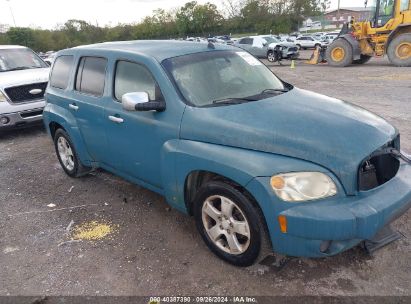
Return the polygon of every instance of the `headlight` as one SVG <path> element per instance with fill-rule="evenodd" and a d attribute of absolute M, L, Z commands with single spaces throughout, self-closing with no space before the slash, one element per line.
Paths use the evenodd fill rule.
<path fill-rule="evenodd" d="M 0 91 L 0 102 L 6 102 L 7 100 L 4 94 Z"/>
<path fill-rule="evenodd" d="M 325 174 L 318 172 L 294 172 L 292 173 L 286 173 L 273 176 L 270 181 L 272 189 L 279 198 L 288 202 L 299 202 L 319 199 L 335 195 L 337 192 L 336 186 L 330 177 Z"/>

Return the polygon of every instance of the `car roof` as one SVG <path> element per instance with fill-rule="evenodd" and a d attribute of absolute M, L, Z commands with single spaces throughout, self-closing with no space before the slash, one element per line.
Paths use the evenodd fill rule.
<path fill-rule="evenodd" d="M 0 49 L 11 49 L 22 48 L 26 48 L 26 47 L 18 45 L 0 45 Z"/>
<path fill-rule="evenodd" d="M 120 51 L 144 55 L 148 57 L 152 57 L 160 62 L 165 59 L 195 53 L 218 50 L 239 50 L 236 48 L 231 46 L 220 44 L 213 44 L 214 48 L 208 46 L 208 43 L 167 40 L 138 40 L 136 41 L 130 41 L 108 42 L 90 45 L 76 47 L 65 51 L 76 50 L 95 50 Z"/>

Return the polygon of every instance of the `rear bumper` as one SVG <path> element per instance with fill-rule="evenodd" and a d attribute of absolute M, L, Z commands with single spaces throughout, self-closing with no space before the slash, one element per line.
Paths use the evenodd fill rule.
<path fill-rule="evenodd" d="M 282 202 L 274 195 L 269 187 L 269 178 L 255 178 L 247 187 L 251 193 L 261 192 L 255 197 L 261 204 L 270 233 L 274 251 L 284 254 L 294 256 L 321 257 L 335 255 L 356 245 L 364 240 L 370 240 L 385 226 L 407 211 L 411 206 L 411 165 L 403 163 L 397 174 L 393 179 L 377 188 L 362 192 L 355 196 L 340 196 L 309 203 L 295 204 Z M 277 218 L 280 214 L 286 216 L 287 222 L 287 233 L 281 233 Z M 264 187 L 265 194 L 260 194 Z"/>
<path fill-rule="evenodd" d="M 4 129 L 18 127 L 30 124 L 41 123 L 42 117 L 43 107 L 39 108 L 9 113 L 0 114 L 0 129 Z"/>

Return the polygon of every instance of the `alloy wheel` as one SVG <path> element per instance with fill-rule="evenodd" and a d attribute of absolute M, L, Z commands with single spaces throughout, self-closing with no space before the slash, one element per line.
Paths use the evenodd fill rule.
<path fill-rule="evenodd" d="M 71 171 L 73 170 L 75 165 L 74 160 L 74 156 L 73 151 L 69 143 L 64 137 L 60 136 L 57 141 L 57 146 L 59 155 L 62 163 L 67 170 Z"/>
<path fill-rule="evenodd" d="M 217 247 L 223 251 L 230 254 L 237 255 L 244 253 L 248 248 L 250 244 L 250 226 L 242 210 L 232 201 L 226 197 L 218 195 L 214 195 L 209 197 L 204 201 L 202 209 L 202 222 L 208 236 Z"/>

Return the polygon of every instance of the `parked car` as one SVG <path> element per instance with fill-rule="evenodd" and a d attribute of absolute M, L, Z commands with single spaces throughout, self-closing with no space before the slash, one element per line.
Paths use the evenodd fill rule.
<path fill-rule="evenodd" d="M 321 42 L 321 37 L 322 37 L 326 34 L 323 32 L 317 32 L 311 35 L 311 36 L 317 40 L 320 40 Z"/>
<path fill-rule="evenodd" d="M 271 62 L 275 60 L 274 52 L 276 47 L 279 46 L 281 47 L 281 51 L 282 59 L 291 59 L 289 60 L 295 59 L 299 57 L 299 51 L 297 46 L 295 43 L 287 41 L 282 41 L 272 36 L 262 36 L 262 37 L 268 44 L 267 60 Z"/>
<path fill-rule="evenodd" d="M 330 33 L 332 34 L 327 34 L 323 36 L 322 41 L 326 42 L 328 44 L 332 43 L 337 37 L 338 37 L 339 33 Z"/>
<path fill-rule="evenodd" d="M 55 58 L 56 53 L 54 53 L 44 58 L 43 61 L 47 63 L 50 66 L 52 66 L 53 63 Z"/>
<path fill-rule="evenodd" d="M 0 45 L 0 130 L 2 129 L 26 125 L 42 121 L 42 111 L 45 104 L 44 99 L 44 94 L 47 85 L 49 72 L 48 65 L 35 53 L 30 49 L 22 46 L 6 45 Z"/>
<path fill-rule="evenodd" d="M 282 54 L 282 59 L 296 59 L 299 55 L 298 47 L 294 43 L 286 42 L 282 42 L 273 37 L 269 36 L 252 36 L 250 37 L 245 37 L 237 41 L 234 45 L 247 51 L 256 57 L 261 58 L 266 58 L 272 61 L 273 55 L 274 50 L 277 45 L 283 45 Z"/>
<path fill-rule="evenodd" d="M 378 116 L 342 101 L 297 88 L 279 79 L 264 65 L 249 53 L 232 46 L 173 41 L 137 41 L 99 44 L 60 51 L 54 63 L 46 96 L 47 102 L 44 112 L 44 125 L 53 139 L 57 156 L 64 171 L 71 177 L 82 176 L 94 168 L 102 168 L 163 195 L 172 207 L 194 216 L 197 228 L 208 247 L 225 261 L 242 266 L 250 265 L 256 260 L 265 244 L 278 253 L 292 256 L 321 257 L 332 256 L 368 240 L 378 241 L 375 236 L 411 206 L 411 161 L 400 149 L 400 137 L 397 129 Z"/>
<path fill-rule="evenodd" d="M 310 36 L 300 36 L 302 37 L 298 37 L 295 41 L 295 44 L 301 49 L 315 48 L 318 46 L 323 46 L 327 44 Z"/>

